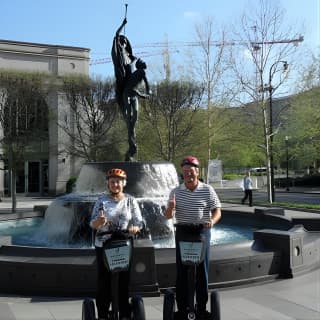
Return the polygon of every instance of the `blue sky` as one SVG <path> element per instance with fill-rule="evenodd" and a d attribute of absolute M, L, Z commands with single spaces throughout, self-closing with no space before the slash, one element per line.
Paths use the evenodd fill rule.
<path fill-rule="evenodd" d="M 155 1 L 149 0 L 12 0 L 1 0 L 0 39 L 50 44 L 84 47 L 91 50 L 90 56 L 93 62 L 98 59 L 109 58 L 113 37 L 125 14 L 125 4 L 128 4 L 127 18 L 128 22 L 125 32 L 133 47 L 135 53 L 139 50 L 134 46 L 144 45 L 148 43 L 164 42 L 167 36 L 169 41 L 194 41 L 194 24 L 211 15 L 219 25 L 227 25 L 236 21 L 248 6 L 248 0 L 162 0 Z M 303 24 L 305 29 L 303 45 L 315 51 L 320 47 L 320 0 L 275 0 L 286 10 L 285 22 L 298 28 L 294 30 L 302 30 Z M 112 63 L 93 64 L 90 68 L 91 74 L 106 76 L 113 76 Z M 154 50 L 154 48 L 139 48 L 141 52 Z M 255 3 L 258 0 L 250 0 Z M 147 58 L 143 59 L 148 63 Z"/>

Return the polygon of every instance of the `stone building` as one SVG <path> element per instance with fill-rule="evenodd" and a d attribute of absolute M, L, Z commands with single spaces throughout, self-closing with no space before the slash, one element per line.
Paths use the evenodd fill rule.
<path fill-rule="evenodd" d="M 47 101 L 49 109 L 56 117 L 49 117 L 48 124 L 48 141 L 43 141 L 37 150 L 31 150 L 25 162 L 24 169 L 18 172 L 17 181 L 17 192 L 25 193 L 27 195 L 42 195 L 46 194 L 55 195 L 65 192 L 66 183 L 71 176 L 77 175 L 79 167 L 76 159 L 72 159 L 63 151 L 63 142 L 66 136 L 57 124 L 57 120 L 62 113 L 68 107 L 64 101 L 63 93 L 58 92 L 52 92 Z M 0 69 L 39 72 L 46 72 L 58 76 L 75 73 L 80 74 L 89 75 L 89 57 L 90 49 L 86 48 L 12 41 L 4 40 L 0 40 Z M 9 173 L 5 170 L 0 170 L 0 197 L 8 192 L 10 180 Z M 0 146 L 0 168 L 6 168 L 6 162 L 3 156 L 2 146 Z M 0 138 L 3 133 L 0 127 Z"/>

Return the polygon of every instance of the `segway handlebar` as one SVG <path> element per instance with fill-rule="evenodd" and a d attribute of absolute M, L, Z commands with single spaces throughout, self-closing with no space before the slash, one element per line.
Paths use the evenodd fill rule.
<path fill-rule="evenodd" d="M 109 238 L 122 239 L 132 238 L 135 239 L 141 239 L 148 238 L 150 234 L 150 230 L 146 227 L 145 222 L 143 222 L 143 227 L 135 234 L 130 234 L 128 229 L 123 229 L 119 226 L 111 222 L 107 222 L 109 229 L 110 230 L 99 232 L 99 236 L 110 235 L 112 236 Z"/>
<path fill-rule="evenodd" d="M 174 225 L 176 229 L 176 230 L 180 230 L 184 232 L 191 233 L 198 233 L 202 230 L 204 229 L 205 224 L 203 223 L 191 224 L 183 223 L 179 223 Z"/>

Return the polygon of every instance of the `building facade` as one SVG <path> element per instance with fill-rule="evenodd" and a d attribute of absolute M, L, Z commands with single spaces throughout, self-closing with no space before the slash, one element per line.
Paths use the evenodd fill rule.
<path fill-rule="evenodd" d="M 53 116 L 48 117 L 48 140 L 40 143 L 34 150 L 30 150 L 26 156 L 24 167 L 18 172 L 16 185 L 17 191 L 29 195 L 46 195 L 44 194 L 56 195 L 65 192 L 66 183 L 70 177 L 76 176 L 81 165 L 80 160 L 70 158 L 70 156 L 64 152 L 63 144 L 68 138 L 61 128 L 57 124 L 58 120 L 65 112 L 69 108 L 65 101 L 63 93 L 59 92 L 51 92 L 47 102 L 49 111 Z M 90 50 L 87 48 L 31 43 L 5 40 L 0 40 L 0 69 L 6 70 L 40 72 L 47 72 L 57 77 L 69 74 L 78 74 L 89 75 L 89 56 Z M 0 196 L 5 195 L 10 189 L 10 173 L 6 170 L 0 170 Z M 0 169 L 6 169 L 6 162 L 3 156 L 3 149 L 0 145 Z M 3 132 L 1 127 L 0 129 L 0 139 Z"/>

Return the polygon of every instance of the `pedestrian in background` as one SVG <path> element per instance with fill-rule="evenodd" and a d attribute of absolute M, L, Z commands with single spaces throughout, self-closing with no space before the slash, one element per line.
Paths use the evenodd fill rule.
<path fill-rule="evenodd" d="M 249 171 L 245 173 L 247 174 L 246 175 L 243 179 L 243 184 L 244 196 L 242 199 L 242 203 L 243 205 L 248 198 L 249 200 L 249 206 L 252 206 L 252 199 L 253 201 L 252 193 L 253 185 L 252 180 L 250 176 L 250 171 Z"/>

